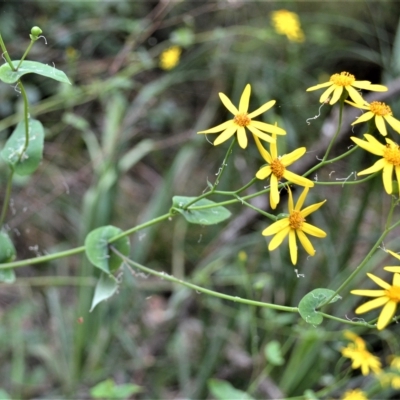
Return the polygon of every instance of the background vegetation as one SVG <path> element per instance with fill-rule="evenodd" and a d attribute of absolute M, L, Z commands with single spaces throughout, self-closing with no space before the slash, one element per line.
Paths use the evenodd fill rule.
<path fill-rule="evenodd" d="M 32 105 L 31 114 L 41 120 L 47 131 L 44 160 L 34 177 L 16 181 L 7 222 L 17 248 L 18 259 L 25 259 L 81 245 L 88 232 L 107 223 L 126 229 L 168 211 L 173 195 L 198 196 L 214 178 L 228 146 L 212 147 L 198 131 L 225 121 L 228 116 L 217 95 L 222 91 L 237 104 L 246 83 L 252 83 L 252 102 L 257 106 L 271 99 L 278 100 L 273 112 L 267 112 L 267 123 L 277 122 L 288 131 L 284 145 L 290 150 L 305 145 L 309 151 L 297 172 L 302 172 L 315 163 L 337 116 L 329 105 L 322 106 L 320 118 L 305 122 L 319 113 L 318 93 L 305 93 L 306 88 L 326 80 L 333 72 L 349 71 L 359 79 L 385 84 L 391 89 L 386 100 L 399 117 L 398 78 L 400 71 L 400 39 L 396 1 L 308 2 L 274 2 L 230 0 L 208 1 L 35 1 L 1 2 L 0 29 L 12 58 L 18 60 L 27 46 L 32 25 L 40 26 L 48 42 L 38 41 L 28 58 L 55 66 L 65 72 L 74 84 L 70 87 L 33 75 L 23 79 Z M 338 399 L 347 388 L 368 387 L 379 398 L 398 398 L 392 389 L 381 389 L 377 382 L 359 375 L 340 354 L 345 326 L 327 319 L 318 329 L 291 315 L 228 302 L 125 269 L 119 293 L 89 313 L 96 273 L 83 255 L 19 269 L 17 283 L 0 285 L 0 386 L 12 399 L 96 398 L 92 388 L 109 378 L 104 398 L 128 398 L 125 389 L 137 399 L 218 398 L 218 378 L 258 399 L 301 397 L 327 388 L 325 395 Z M 318 287 L 336 288 L 379 237 L 391 197 L 383 194 L 380 178 L 356 187 L 317 187 L 315 202 L 327 198 L 327 203 L 314 217 L 315 224 L 329 233 L 327 238 L 318 242 L 316 257 L 301 255 L 295 272 L 285 246 L 271 253 L 260 233 L 270 222 L 240 205 L 230 207 L 234 217 L 217 226 L 189 225 L 180 217 L 132 235 L 132 259 L 149 267 L 225 293 L 294 307 L 307 292 Z M 246 152 L 234 151 L 233 166 L 218 186 L 222 190 L 237 188 L 251 180 L 262 161 L 255 148 L 249 147 Z M 20 116 L 21 98 L 11 85 L 0 85 L 0 148 Z M 276 33 L 271 24 L 270 13 L 282 7 L 298 13 L 306 39 L 303 43 L 292 42 Z M 358 330 L 382 360 L 398 351 L 399 326 L 393 325 L 383 332 Z M 358 152 L 351 162 L 341 162 L 318 173 L 317 180 L 342 179 L 372 163 L 369 154 Z M 168 72 L 158 67 L 159 54 L 174 43 L 184 48 L 178 65 Z M 335 315 L 352 318 L 358 299 L 343 293 L 343 300 L 335 304 Z M 370 261 L 370 273 L 387 264 L 386 252 L 378 251 Z M 334 151 L 341 155 L 349 144 L 350 129 L 346 127 Z M 0 163 L 0 198 L 6 179 L 6 166 Z M 399 252 L 396 231 L 385 246 Z M 268 195 L 253 204 L 268 210 Z M 278 210 L 286 211 L 285 201 Z"/>

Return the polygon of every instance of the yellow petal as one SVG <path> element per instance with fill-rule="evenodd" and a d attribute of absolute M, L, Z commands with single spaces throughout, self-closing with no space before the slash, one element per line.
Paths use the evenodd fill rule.
<path fill-rule="evenodd" d="M 342 94 L 343 90 L 343 86 L 336 86 L 331 99 L 329 103 L 329 104 L 333 105 L 334 104 L 338 101 Z"/>
<path fill-rule="evenodd" d="M 370 110 L 370 108 L 369 103 L 365 102 L 363 104 L 359 104 L 352 102 L 348 100 L 345 100 L 345 103 L 347 103 L 353 106 L 354 107 L 366 110 Z"/>
<path fill-rule="evenodd" d="M 357 145 L 373 154 L 380 156 L 383 156 L 383 152 L 385 148 L 385 145 L 384 145 L 377 140 L 371 135 L 365 134 L 364 136 L 366 137 L 367 141 L 354 137 L 351 137 L 351 140 L 357 144 Z"/>
<path fill-rule="evenodd" d="M 308 187 L 305 187 L 296 204 L 295 209 L 295 210 L 300 211 L 304 203 L 304 202 L 309 190 Z"/>
<path fill-rule="evenodd" d="M 379 286 L 387 290 L 391 288 L 391 285 L 380 278 L 370 273 L 367 273 L 367 276 L 372 280 Z"/>
<path fill-rule="evenodd" d="M 251 91 L 251 87 L 250 84 L 247 84 L 241 96 L 239 104 L 239 113 L 247 113 L 249 104 L 250 95 Z"/>
<path fill-rule="evenodd" d="M 315 226 L 308 223 L 304 222 L 302 226 L 302 231 L 303 231 L 308 234 L 316 237 L 323 238 L 327 236 L 326 232 L 319 228 L 315 227 Z"/>
<path fill-rule="evenodd" d="M 286 167 L 290 165 L 294 162 L 296 161 L 304 155 L 306 151 L 306 149 L 307 148 L 303 147 L 295 150 L 288 154 L 283 155 L 280 159 L 281 163 Z"/>
<path fill-rule="evenodd" d="M 297 262 L 297 247 L 295 231 L 291 229 L 290 228 L 289 237 L 289 248 L 291 260 L 294 266 Z"/>
<path fill-rule="evenodd" d="M 262 131 L 268 132 L 270 133 L 274 133 L 278 135 L 286 135 L 286 131 L 283 129 L 277 126 L 265 123 L 265 122 L 251 120 L 250 124 L 248 125 L 254 127 Z"/>
<path fill-rule="evenodd" d="M 238 142 L 240 147 L 244 149 L 247 147 L 248 141 L 245 129 L 244 127 L 238 127 L 237 132 Z"/>
<path fill-rule="evenodd" d="M 395 168 L 396 178 L 399 186 L 400 188 L 400 166 L 395 166 Z"/>
<path fill-rule="evenodd" d="M 395 286 L 400 287 L 400 274 L 398 274 L 396 273 L 393 277 L 393 286 Z"/>
<path fill-rule="evenodd" d="M 355 311 L 356 314 L 361 314 L 367 312 L 384 305 L 385 304 L 389 301 L 389 298 L 388 298 L 384 296 L 383 297 L 379 297 L 375 299 L 369 301 L 358 307 Z"/>
<path fill-rule="evenodd" d="M 393 189 L 392 186 L 393 165 L 393 164 L 386 163 L 386 164 L 383 169 L 383 175 L 382 173 L 384 187 L 386 192 L 389 194 L 391 194 Z"/>
<path fill-rule="evenodd" d="M 286 170 L 284 171 L 283 177 L 287 180 L 295 184 L 302 186 L 313 187 L 314 185 L 314 183 L 310 180 L 306 178 L 296 174 L 290 171 Z"/>
<path fill-rule="evenodd" d="M 389 123 L 389 124 L 396 132 L 400 133 L 400 121 L 395 118 L 392 116 L 389 115 L 383 118 Z"/>
<path fill-rule="evenodd" d="M 370 174 L 378 171 L 384 168 L 386 164 L 386 161 L 383 159 L 379 159 L 381 160 L 376 161 L 372 166 L 362 171 L 358 172 L 357 171 L 357 175 L 361 175 Z"/>
<path fill-rule="evenodd" d="M 387 134 L 386 126 L 385 125 L 384 118 L 381 116 L 377 116 L 379 115 L 375 116 L 375 123 L 378 130 L 383 136 L 386 136 Z"/>
<path fill-rule="evenodd" d="M 369 120 L 374 117 L 375 114 L 374 114 L 370 111 L 363 114 L 354 121 L 351 125 L 353 125 L 359 123 L 365 122 Z"/>
<path fill-rule="evenodd" d="M 290 214 L 292 212 L 294 208 L 293 197 L 290 187 L 288 186 L 289 197 L 288 200 L 288 208 Z"/>
<path fill-rule="evenodd" d="M 269 176 L 271 175 L 272 171 L 270 166 L 264 166 L 256 173 L 256 177 L 261 180 L 265 179 Z"/>
<path fill-rule="evenodd" d="M 303 247 L 310 256 L 314 256 L 315 254 L 315 250 L 312 245 L 312 244 L 306 235 L 302 231 L 298 230 L 296 230 L 297 235 Z"/>
<path fill-rule="evenodd" d="M 390 250 L 387 250 L 387 252 L 399 260 L 400 260 L 400 254 L 398 254 Z"/>
<path fill-rule="evenodd" d="M 371 84 L 368 88 L 368 90 L 373 91 L 384 92 L 388 90 L 388 88 L 386 86 L 374 84 Z M 355 86 L 354 83 L 353 86 Z"/>
<path fill-rule="evenodd" d="M 272 174 L 271 176 L 270 185 L 270 191 L 271 207 L 272 205 L 273 203 L 275 206 L 279 203 L 280 197 L 278 187 L 278 181 L 276 176 Z M 274 210 L 276 207 L 272 207 Z"/>
<path fill-rule="evenodd" d="M 233 105 L 231 101 L 224 93 L 220 92 L 219 95 L 220 98 L 225 107 L 235 116 L 240 113 L 239 112 L 237 108 Z"/>
<path fill-rule="evenodd" d="M 322 103 L 326 101 L 328 99 L 332 92 L 334 92 L 336 89 L 337 88 L 336 85 L 332 84 L 332 86 L 328 87 L 329 88 L 325 90 L 320 97 L 319 101 Z"/>
<path fill-rule="evenodd" d="M 345 87 L 349 94 L 349 95 L 354 102 L 357 103 L 363 104 L 364 102 L 364 100 L 358 91 L 351 86 L 347 86 Z"/>
<path fill-rule="evenodd" d="M 305 90 L 308 91 L 312 91 L 327 87 L 333 85 L 333 82 L 329 82 L 331 81 L 327 82 L 313 86 Z"/>
<path fill-rule="evenodd" d="M 385 296 L 385 291 L 383 290 L 367 290 L 361 289 L 363 290 L 353 290 L 350 292 L 351 294 L 364 296 L 371 297 L 380 297 Z"/>
<path fill-rule="evenodd" d="M 323 201 L 319 203 L 316 203 L 307 207 L 302 210 L 301 209 L 301 214 L 304 218 L 306 217 L 320 208 L 326 201 L 326 200 Z"/>
<path fill-rule="evenodd" d="M 291 229 L 289 228 L 291 227 L 287 227 L 276 234 L 272 239 L 269 244 L 268 249 L 271 251 L 277 248 L 283 241 L 289 233 Z"/>
<path fill-rule="evenodd" d="M 252 119 L 261 114 L 267 111 L 272 107 L 274 106 L 276 102 L 275 100 L 272 100 L 264 104 L 260 107 L 254 111 L 248 114 L 248 117 Z"/>
<path fill-rule="evenodd" d="M 370 81 L 354 81 L 352 84 L 352 86 L 357 88 L 360 89 L 370 90 L 370 87 L 373 86 Z"/>
<path fill-rule="evenodd" d="M 207 130 L 196 132 L 199 134 L 206 134 L 217 133 L 223 131 L 228 128 L 234 126 L 236 126 L 233 121 L 234 120 L 229 120 L 215 127 L 211 128 Z"/>
<path fill-rule="evenodd" d="M 396 311 L 397 305 L 396 301 L 390 300 L 383 308 L 380 314 L 377 324 L 377 329 L 380 330 L 384 329 L 390 322 Z"/>
<path fill-rule="evenodd" d="M 400 266 L 388 266 L 384 267 L 384 270 L 394 273 L 400 273 Z"/>
<path fill-rule="evenodd" d="M 269 236 L 277 233 L 280 231 L 285 229 L 289 227 L 289 220 L 288 218 L 284 218 L 282 219 L 277 221 L 272 224 L 268 227 L 263 230 L 262 235 L 267 236 Z"/>
<path fill-rule="evenodd" d="M 263 132 L 262 132 L 253 126 L 252 125 L 248 125 L 247 127 L 251 132 L 254 135 L 265 141 L 270 142 L 268 143 L 273 143 L 277 140 L 267 134 Z"/>
<path fill-rule="evenodd" d="M 256 145 L 261 155 L 266 162 L 270 164 L 272 163 L 272 158 L 269 152 L 262 146 L 261 142 L 257 136 L 253 134 L 254 139 L 256 143 Z"/>
<path fill-rule="evenodd" d="M 233 136 L 237 129 L 237 126 L 234 126 L 227 129 L 218 136 L 214 142 L 214 146 L 216 146 L 224 142 L 230 138 L 232 136 Z"/>

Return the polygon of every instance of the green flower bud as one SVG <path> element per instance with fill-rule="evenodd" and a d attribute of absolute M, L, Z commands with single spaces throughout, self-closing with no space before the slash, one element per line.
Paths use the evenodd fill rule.
<path fill-rule="evenodd" d="M 38 38 L 42 33 L 42 31 L 38 26 L 34 26 L 34 28 L 33 26 L 31 30 L 31 34 L 30 36 L 32 40 L 34 40 Z"/>

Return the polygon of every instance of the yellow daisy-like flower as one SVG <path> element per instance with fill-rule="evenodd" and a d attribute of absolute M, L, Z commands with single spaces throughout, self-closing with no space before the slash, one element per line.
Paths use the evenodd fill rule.
<path fill-rule="evenodd" d="M 299 42 L 304 42 L 305 38 L 304 33 L 301 28 L 299 17 L 296 13 L 283 9 L 282 10 L 278 10 L 271 13 L 271 17 L 274 28 L 277 33 L 282 35 L 286 35 L 290 41 Z"/>
<path fill-rule="evenodd" d="M 169 70 L 174 68 L 179 63 L 180 57 L 182 50 L 179 46 L 172 46 L 163 51 L 160 56 L 159 63 L 160 68 L 165 70 Z"/>
<path fill-rule="evenodd" d="M 250 84 L 247 84 L 241 96 L 239 104 L 239 109 L 236 108 L 225 94 L 219 92 L 219 96 L 222 102 L 225 106 L 234 116 L 234 118 L 208 130 L 198 132 L 198 134 L 209 134 L 222 132 L 213 143 L 216 146 L 226 141 L 236 133 L 240 147 L 245 148 L 247 147 L 248 141 L 245 128 L 249 129 L 250 132 L 261 139 L 271 143 L 276 140 L 264 132 L 274 133 L 280 135 L 285 135 L 286 131 L 276 126 L 259 121 L 254 121 L 253 118 L 269 110 L 276 102 L 274 99 L 266 103 L 256 110 L 248 114 L 248 109 L 251 90 Z"/>
<path fill-rule="evenodd" d="M 364 392 L 359 389 L 356 389 L 352 390 L 346 391 L 341 399 L 344 400 L 368 400 Z"/>
<path fill-rule="evenodd" d="M 320 97 L 320 102 L 322 103 L 326 101 L 332 93 L 332 96 L 329 104 L 334 105 L 340 98 L 345 88 L 351 98 L 355 103 L 362 104 L 365 102 L 359 93 L 356 89 L 361 89 L 381 92 L 389 90 L 385 86 L 374 84 L 368 81 L 356 81 L 355 76 L 347 72 L 342 72 L 339 74 L 337 73 L 331 76 L 329 82 L 327 82 L 313 86 L 307 89 L 307 91 L 312 91 L 328 87 Z"/>
<path fill-rule="evenodd" d="M 400 273 L 400 266 L 387 266 L 383 268 L 386 269 L 384 270 L 395 273 Z M 400 255 L 395 253 L 390 250 L 387 250 L 387 252 L 399 260 L 400 260 Z M 400 361 L 399 362 L 399 370 L 400 368 Z M 400 360 L 400 356 L 399 359 Z"/>
<path fill-rule="evenodd" d="M 383 306 L 382 310 L 378 319 L 377 325 L 377 329 L 380 330 L 384 329 L 390 322 L 396 311 L 397 305 L 400 301 L 400 273 L 395 273 L 393 277 L 392 285 L 384 281 L 380 278 L 370 273 L 367 273 L 368 277 L 384 290 L 352 290 L 351 294 L 372 297 L 377 297 L 373 300 L 371 300 L 360 306 L 355 311 L 356 314 L 361 314 L 372 310 L 379 307 Z"/>
<path fill-rule="evenodd" d="M 289 247 L 291 260 L 294 265 L 297 263 L 297 250 L 296 235 L 308 254 L 314 257 L 315 253 L 315 250 L 312 245 L 306 234 L 321 238 L 326 237 L 326 233 L 322 230 L 310 224 L 306 223 L 306 217 L 321 207 L 327 200 L 309 206 L 301 210 L 309 190 L 309 188 L 305 187 L 295 206 L 294 206 L 292 194 L 289 187 L 289 199 L 288 204 L 289 212 L 289 216 L 275 222 L 267 228 L 263 230 L 262 234 L 265 236 L 275 235 L 270 242 L 268 248 L 271 251 L 277 248 L 288 235 L 289 237 Z"/>
<path fill-rule="evenodd" d="M 354 137 L 350 138 L 360 147 L 374 154 L 382 157 L 372 166 L 364 170 L 357 173 L 357 175 L 361 175 L 370 174 L 383 169 L 383 182 L 385 190 L 388 194 L 392 194 L 393 189 L 392 184 L 392 179 L 393 171 L 395 171 L 397 180 L 400 188 L 400 149 L 398 145 L 390 139 L 386 138 L 387 145 L 382 144 L 370 134 L 363 134 L 367 141 Z"/>
<path fill-rule="evenodd" d="M 283 178 L 298 185 L 308 187 L 313 187 L 314 183 L 310 180 L 287 170 L 286 168 L 303 156 L 307 149 L 304 147 L 297 149 L 290 153 L 279 157 L 276 142 L 270 144 L 270 153 L 265 149 L 258 138 L 254 137 L 258 149 L 261 155 L 268 164 L 267 166 L 263 166 L 256 174 L 256 178 L 263 180 L 270 176 L 270 184 L 271 188 L 270 193 L 270 204 L 273 210 L 280 201 L 280 196 L 278 188 L 279 181 Z M 272 138 L 276 138 L 276 134 L 272 134 Z"/>
<path fill-rule="evenodd" d="M 371 369 L 373 373 L 378 374 L 381 372 L 381 363 L 379 358 L 370 353 L 366 348 L 365 341 L 356 335 L 356 337 L 353 341 L 353 343 L 349 343 L 347 347 L 340 349 L 343 356 L 352 359 L 352 368 L 355 369 L 361 368 L 361 373 L 365 376 L 369 374 Z"/>
<path fill-rule="evenodd" d="M 355 121 L 351 124 L 353 125 L 367 121 L 374 118 L 375 123 L 378 130 L 383 136 L 387 135 L 385 120 L 396 132 L 400 133 L 400 121 L 393 117 L 393 114 L 391 108 L 383 102 L 374 101 L 370 103 L 365 102 L 364 105 L 358 104 L 348 101 L 345 102 L 355 107 L 363 109 L 369 111 L 362 115 Z"/>

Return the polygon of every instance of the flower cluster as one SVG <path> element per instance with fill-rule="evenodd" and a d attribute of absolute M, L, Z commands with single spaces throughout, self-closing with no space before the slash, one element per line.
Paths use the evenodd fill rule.
<path fill-rule="evenodd" d="M 302 30 L 300 22 L 299 17 L 296 13 L 283 9 L 271 12 L 271 18 L 274 28 L 277 33 L 282 35 L 286 35 L 289 40 L 295 42 L 304 42 L 305 38 L 304 32 Z"/>
<path fill-rule="evenodd" d="M 176 67 L 180 61 L 180 57 L 182 50 L 179 46 L 172 46 L 163 51 L 160 56 L 159 63 L 160 68 L 164 70 L 170 70 Z"/>

